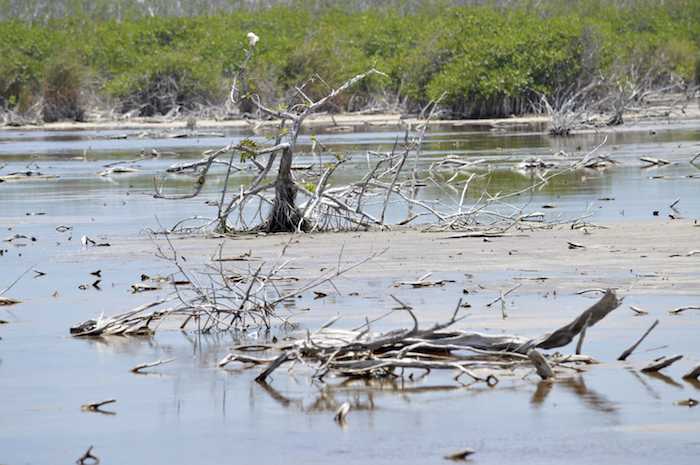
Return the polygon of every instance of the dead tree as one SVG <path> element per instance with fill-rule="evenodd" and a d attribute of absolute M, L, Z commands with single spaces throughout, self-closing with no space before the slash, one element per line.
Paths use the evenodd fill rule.
<path fill-rule="evenodd" d="M 593 78 L 587 83 L 577 82 L 550 95 L 540 94 L 540 102 L 533 104 L 535 110 L 549 115 L 551 119 L 549 133 L 553 136 L 569 136 L 571 131 L 585 126 L 596 106 L 595 101 L 595 93 L 600 84 L 600 79 Z"/>
<path fill-rule="evenodd" d="M 297 153 L 297 141 L 305 120 L 343 92 L 374 74 L 383 74 L 373 69 L 353 77 L 318 100 L 314 100 L 305 93 L 306 83 L 296 88 L 296 102 L 283 107 L 266 105 L 247 82 L 246 74 L 258 37 L 250 33 L 248 50 L 239 70 L 234 77 L 229 99 L 230 103 L 239 107 L 243 104 L 255 110 L 258 117 L 255 127 L 275 127 L 274 140 L 271 146 L 262 146 L 250 138 L 214 151 L 205 152 L 201 160 L 175 165 L 165 170 L 170 173 L 186 173 L 194 171 L 197 177 L 193 192 L 178 196 L 168 196 L 163 191 L 163 185 L 156 185 L 156 198 L 191 198 L 201 194 L 212 166 L 223 166 L 226 170 L 223 188 L 216 203 L 218 210 L 215 218 L 192 217 L 179 222 L 170 231 L 202 229 L 213 225 L 218 232 L 227 233 L 236 230 L 274 232 L 286 232 L 348 229 L 389 228 L 387 212 L 392 202 L 400 202 L 408 207 L 407 217 L 396 224 L 405 225 L 419 218 L 432 218 L 426 222 L 440 228 L 502 234 L 524 222 L 543 221 L 543 213 L 531 214 L 504 201 L 544 186 L 553 177 L 588 165 L 597 146 L 581 160 L 549 174 L 538 172 L 533 186 L 511 193 L 483 193 L 474 205 L 466 206 L 467 197 L 472 181 L 488 175 L 488 169 L 479 168 L 486 160 L 468 161 L 449 157 L 431 165 L 427 172 L 419 169 L 423 154 L 422 144 L 430 122 L 440 114 L 440 99 L 429 103 L 416 119 L 400 122 L 405 131 L 404 137 L 397 137 L 391 150 L 387 152 L 367 151 L 367 172 L 360 180 L 343 185 L 331 186 L 330 178 L 346 159 L 336 155 L 334 163 L 319 166 L 320 170 L 312 172 L 313 181 L 295 175 L 293 162 Z M 458 194 L 452 211 L 445 209 L 446 203 L 419 199 L 419 189 L 430 184 L 445 185 Z M 566 115 L 573 114 L 580 108 L 577 104 L 590 88 L 585 86 L 576 90 L 556 106 Z M 231 173 L 252 168 L 256 173 L 252 182 L 233 190 L 229 184 Z M 189 220 L 200 222 L 198 228 L 184 228 Z M 460 190 L 450 183 L 461 183 L 463 174 L 467 178 Z M 571 130 L 570 122 L 561 123 L 562 130 Z M 449 171 L 449 180 L 440 179 Z"/>
<path fill-rule="evenodd" d="M 277 142 L 279 144 L 286 125 L 291 122 L 291 128 L 287 134 L 288 144 L 281 149 L 282 154 L 275 183 L 275 196 L 271 211 L 267 220 L 262 229 L 268 232 L 293 232 L 303 223 L 301 213 L 296 204 L 296 198 L 298 190 L 292 176 L 292 166 L 297 140 L 305 119 L 310 115 L 318 111 L 336 97 L 361 81 L 374 74 L 384 75 L 375 69 L 371 69 L 350 79 L 335 89 L 331 89 L 329 93 L 321 99 L 314 101 L 304 93 L 303 88 L 296 87 L 302 102 L 289 104 L 285 110 L 278 110 L 270 108 L 263 103 L 259 95 L 248 93 L 242 95 L 237 86 L 239 82 L 243 89 L 248 89 L 246 78 L 247 66 L 253 55 L 258 38 L 254 33 L 248 33 L 249 48 L 238 74 L 234 79 L 230 94 L 231 102 L 235 104 L 249 103 L 260 113 L 279 120 L 280 131 Z"/>
<path fill-rule="evenodd" d="M 292 169 L 298 138 L 306 118 L 332 102 L 335 98 L 355 85 L 373 75 L 385 75 L 375 69 L 371 69 L 348 80 L 338 87 L 329 91 L 324 97 L 314 101 L 304 91 L 304 85 L 297 87 L 297 101 L 274 109 L 264 103 L 259 95 L 249 91 L 251 87 L 247 81 L 247 70 L 259 38 L 252 32 L 247 35 L 249 47 L 243 61 L 234 77 L 229 97 L 231 104 L 254 109 L 258 116 L 276 120 L 277 130 L 273 147 L 260 148 L 251 140 L 245 140 L 240 144 L 228 146 L 214 152 L 205 153 L 205 157 L 197 163 L 172 167 L 170 172 L 181 172 L 188 168 L 201 170 L 197 179 L 195 190 L 192 194 L 174 197 L 163 194 L 162 186 L 156 186 L 156 197 L 167 198 L 192 198 L 202 191 L 209 170 L 214 163 L 227 165 L 226 184 L 232 171 L 240 168 L 233 165 L 234 154 L 241 153 L 241 161 L 251 161 L 259 172 L 254 182 L 246 189 L 241 188 L 241 192 L 233 196 L 225 206 L 227 186 L 223 190 L 217 218 L 218 230 L 223 233 L 229 231 L 228 218 L 236 210 L 240 212 L 249 200 L 255 198 L 261 202 L 271 204 L 267 217 L 255 228 L 265 232 L 291 232 L 308 229 L 308 225 L 297 203 L 299 188 L 292 175 Z M 265 179 L 272 169 L 273 164 L 279 156 L 279 161 L 276 178 L 273 183 L 264 183 Z M 274 197 L 271 202 L 260 194 L 269 190 L 274 190 Z M 264 165 L 256 160 L 261 155 L 268 155 L 268 160 Z M 218 159 L 224 154 L 231 154 L 229 163 Z"/>
<path fill-rule="evenodd" d="M 540 101 L 533 104 L 534 110 L 550 115 L 551 121 L 549 133 L 554 136 L 566 136 L 576 129 L 600 126 L 616 126 L 624 124 L 624 113 L 631 111 L 640 111 L 647 105 L 649 100 L 658 98 L 671 92 L 682 92 L 683 96 L 680 100 L 687 100 L 689 86 L 679 77 L 673 73 L 667 59 L 662 56 L 650 63 L 647 55 L 638 55 L 614 64 L 608 72 L 598 75 L 590 75 L 564 88 L 558 89 L 550 95 L 540 94 Z M 682 102 L 673 102 L 670 106 L 675 106 Z M 597 118 L 603 116 L 603 121 Z"/>
<path fill-rule="evenodd" d="M 605 96 L 598 104 L 600 110 L 611 115 L 605 123 L 608 126 L 616 126 L 624 124 L 624 113 L 633 110 L 639 110 L 643 108 L 647 100 L 671 91 L 678 91 L 683 89 L 682 81 L 672 73 L 668 71 L 670 67 L 663 57 L 649 65 L 647 56 L 632 59 L 629 63 L 616 65 L 610 75 L 604 78 L 602 82 Z"/>

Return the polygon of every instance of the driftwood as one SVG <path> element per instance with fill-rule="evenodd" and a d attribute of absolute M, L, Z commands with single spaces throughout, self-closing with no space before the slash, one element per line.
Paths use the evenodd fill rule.
<path fill-rule="evenodd" d="M 77 337 L 113 335 L 149 335 L 153 334 L 153 330 L 148 327 L 150 323 L 163 317 L 168 311 L 163 311 L 146 313 L 146 310 L 161 305 L 168 300 L 162 299 L 139 306 L 130 311 L 110 317 L 105 318 L 103 315 L 94 320 L 88 320 L 70 328 L 70 334 Z"/>
<path fill-rule="evenodd" d="M 618 361 L 623 361 L 627 359 L 632 353 L 643 341 L 659 323 L 658 318 L 651 326 L 632 346 L 627 349 L 618 357 Z"/>
<path fill-rule="evenodd" d="M 667 165 L 671 164 L 671 162 L 667 160 L 659 158 L 647 157 L 640 157 L 639 160 L 647 164 L 648 165 L 644 167 L 658 166 Z"/>
<path fill-rule="evenodd" d="M 50 180 L 57 179 L 59 176 L 51 175 L 46 175 L 39 172 L 31 171 L 24 172 L 20 172 L 10 173 L 6 175 L 0 176 L 0 182 L 14 182 L 25 181 L 46 180 Z"/>
<path fill-rule="evenodd" d="M 700 306 L 682 306 L 684 307 L 679 307 L 673 310 L 668 311 L 671 314 L 679 314 L 685 311 L 690 310 L 700 310 Z"/>
<path fill-rule="evenodd" d="M 93 446 L 90 446 L 82 456 L 76 460 L 76 465 L 100 465 L 100 459 L 96 456 L 92 454 Z"/>
<path fill-rule="evenodd" d="M 637 306 L 631 305 L 629 307 L 634 313 L 635 311 L 635 316 L 638 316 L 647 315 L 649 312 Z"/>
<path fill-rule="evenodd" d="M 116 174 L 127 174 L 136 173 L 140 171 L 135 168 L 119 166 L 115 166 L 106 169 L 98 173 L 98 176 L 104 177 Z"/>
<path fill-rule="evenodd" d="M 641 369 L 642 372 L 649 373 L 654 373 L 659 371 L 669 366 L 682 359 L 684 357 L 681 355 L 678 355 L 668 358 L 664 356 L 654 361 L 645 367 Z"/>
<path fill-rule="evenodd" d="M 554 378 L 554 373 L 551 367 L 544 356 L 540 352 L 535 349 L 531 349 L 528 353 L 528 357 L 534 365 L 538 375 L 544 380 Z"/>
<path fill-rule="evenodd" d="M 110 399 L 102 401 L 93 403 L 85 404 L 81 406 L 81 410 L 91 412 L 95 412 L 104 414 L 109 415 L 115 415 L 116 413 L 114 412 L 102 410 L 103 406 L 108 404 L 115 403 L 117 399 Z"/>
<path fill-rule="evenodd" d="M 141 371 L 148 368 L 152 368 L 158 366 L 169 363 L 175 360 L 175 358 L 164 360 L 159 360 L 155 362 L 147 363 L 140 364 L 134 367 L 130 370 L 133 373 L 141 373 Z"/>
<path fill-rule="evenodd" d="M 697 380 L 700 376 L 700 364 L 693 369 L 689 372 L 683 376 L 683 379 L 688 380 Z"/>
<path fill-rule="evenodd" d="M 463 461 L 467 459 L 467 458 L 475 453 L 475 450 L 471 449 L 468 448 L 445 456 L 444 458 L 448 460 L 457 461 Z"/>
<path fill-rule="evenodd" d="M 3 297 L 3 295 L 13 288 L 25 275 L 31 271 L 33 267 L 29 267 L 9 284 L 9 285 L 2 289 L 0 289 L 0 306 L 7 306 L 19 304 L 22 302 L 17 299 L 7 297 Z"/>
<path fill-rule="evenodd" d="M 348 402 L 344 402 L 337 410 L 334 416 L 334 420 L 338 423 L 343 425 L 346 421 L 347 416 L 350 410 L 350 405 Z"/>
<path fill-rule="evenodd" d="M 427 279 L 433 274 L 431 273 L 427 273 L 419 278 L 415 281 L 404 281 L 396 283 L 394 286 L 397 287 L 403 286 L 415 288 L 434 287 L 441 287 L 448 283 L 454 283 L 454 280 L 443 280 L 431 281 Z"/>
<path fill-rule="evenodd" d="M 581 332 L 584 327 L 592 327 L 620 305 L 621 301 L 612 290 L 607 290 L 602 298 L 573 321 L 567 325 L 557 330 L 536 344 L 537 348 L 550 349 L 565 346 L 571 342 L 575 336 Z"/>
<path fill-rule="evenodd" d="M 543 355 L 534 349 L 547 349 L 565 346 L 586 327 L 593 326 L 619 305 L 619 301 L 613 291 L 608 291 L 600 300 L 567 325 L 549 334 L 533 340 L 513 335 L 493 335 L 447 329 L 463 318 L 457 316 L 462 304 L 460 300 L 449 320 L 435 325 L 428 329 L 421 329 L 417 319 L 410 307 L 403 305 L 399 311 L 406 311 L 414 321 L 411 329 L 400 329 L 381 334 L 372 334 L 369 330 L 370 321 L 359 328 L 348 331 L 330 329 L 337 319 L 333 320 L 305 338 L 272 347 L 265 347 L 261 350 L 274 349 L 280 353 L 273 358 L 252 357 L 245 352 L 262 349 L 258 346 L 240 346 L 220 361 L 220 367 L 235 362 L 253 365 L 266 365 L 265 369 L 257 376 L 256 381 L 265 383 L 271 374 L 282 365 L 297 360 L 318 365 L 314 376 L 320 379 L 330 372 L 337 376 L 349 378 L 360 377 L 393 377 L 397 369 L 415 369 L 429 371 L 436 369 L 447 369 L 456 371 L 456 380 L 465 375 L 474 382 L 482 382 L 492 386 L 499 382 L 495 374 L 483 375 L 473 370 L 499 370 L 533 366 L 534 359 L 537 365 L 550 367 L 537 370 L 544 379 L 554 377 L 551 365 L 590 363 L 590 358 L 582 356 L 550 357 L 549 363 Z"/>

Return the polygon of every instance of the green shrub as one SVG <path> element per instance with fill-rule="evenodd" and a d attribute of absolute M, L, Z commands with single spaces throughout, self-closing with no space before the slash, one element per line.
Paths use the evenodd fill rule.
<path fill-rule="evenodd" d="M 45 122 L 52 122 L 62 120 L 84 121 L 85 113 L 81 96 L 84 83 L 84 68 L 76 61 L 68 57 L 60 57 L 47 64 L 44 70 L 43 93 L 43 118 Z"/>
<path fill-rule="evenodd" d="M 163 115 L 177 107 L 190 110 L 195 109 L 199 105 L 206 105 L 224 97 L 220 84 L 220 70 L 211 68 L 200 60 L 183 53 L 164 53 L 149 57 L 134 65 L 132 69 L 112 79 L 107 86 L 108 92 L 122 102 L 121 109 L 125 113 L 134 110 L 141 116 Z"/>
<path fill-rule="evenodd" d="M 318 7 L 318 2 L 297 2 L 291 6 L 193 17 L 144 17 L 133 0 L 96 3 L 79 15 L 33 24 L 10 21 L 0 22 L 0 105 L 6 108 L 29 107 L 42 96 L 61 102 L 67 97 L 67 114 L 76 117 L 80 102 L 77 94 L 67 88 L 81 85 L 87 75 L 104 86 L 96 90 L 116 99 L 122 110 L 147 115 L 163 114 L 178 106 L 187 109 L 224 101 L 230 80 L 244 57 L 246 32 L 255 31 L 261 38 L 247 73 L 251 89 L 273 106 L 291 96 L 303 100 L 295 86 L 306 83 L 302 91 L 314 100 L 352 76 L 375 66 L 390 78 L 364 81 L 329 105 L 327 110 L 357 110 L 369 104 L 381 91 L 400 96 L 414 111 L 447 91 L 446 103 L 455 114 L 471 116 L 501 116 L 529 111 L 531 102 L 539 93 L 554 94 L 591 75 L 609 74 L 647 56 L 649 64 L 660 63 L 685 80 L 700 79 L 700 2 L 692 0 L 634 1 L 575 0 L 515 1 L 508 8 L 463 6 L 444 8 L 439 0 L 415 8 L 399 1 L 360 10 L 356 1 L 334 8 Z M 57 57 L 75 57 L 63 64 Z"/>
<path fill-rule="evenodd" d="M 41 90 L 42 75 L 44 64 L 49 58 L 52 45 L 52 33 L 44 28 L 27 25 L 14 21 L 0 23 L 0 83 L 0 100 L 3 106 L 10 108 L 21 106 L 25 108 L 29 107 L 36 99 Z"/>

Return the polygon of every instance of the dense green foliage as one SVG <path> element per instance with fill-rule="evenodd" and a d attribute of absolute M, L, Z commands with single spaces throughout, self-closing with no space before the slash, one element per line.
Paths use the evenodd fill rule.
<path fill-rule="evenodd" d="M 413 109 L 445 93 L 445 101 L 458 115 L 499 116 L 528 111 L 535 94 L 553 94 L 587 76 L 604 74 L 631 61 L 660 66 L 690 82 L 700 77 L 700 2 L 689 0 L 608 2 L 601 0 L 554 0 L 531 7 L 527 1 L 510 2 L 508 8 L 495 5 L 440 7 L 439 1 L 424 7 L 347 9 L 277 6 L 263 10 L 243 10 L 209 15 L 150 17 L 136 11 L 116 17 L 98 9 L 39 22 L 8 20 L 0 23 L 0 106 L 23 111 L 43 97 L 50 110 L 47 119 L 82 117 L 79 100 L 87 94 L 109 97 L 121 111 L 135 110 L 142 115 L 163 114 L 177 106 L 189 109 L 225 101 L 229 80 L 245 53 L 247 31 L 255 31 L 261 38 L 249 71 L 250 81 L 264 98 L 278 101 L 293 92 L 295 86 L 314 77 L 303 90 L 312 96 L 322 95 L 328 87 L 374 66 L 389 76 L 368 81 L 335 103 L 339 109 L 357 110 L 370 104 L 380 93 L 402 99 Z M 55 111 L 61 105 L 71 107 L 63 113 Z"/>

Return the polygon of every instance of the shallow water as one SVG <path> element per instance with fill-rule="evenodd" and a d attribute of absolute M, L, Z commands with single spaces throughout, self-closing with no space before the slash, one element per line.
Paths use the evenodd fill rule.
<path fill-rule="evenodd" d="M 467 194 L 465 207 L 476 201 L 484 189 L 492 194 L 518 191 L 537 181 L 536 175 L 518 170 L 516 164 L 529 157 L 541 158 L 565 166 L 607 138 L 599 153 L 609 155 L 620 164 L 604 171 L 585 169 L 567 173 L 554 178 L 539 190 L 512 199 L 513 206 L 529 212 L 544 212 L 547 220 L 560 220 L 593 214 L 593 220 L 636 220 L 650 217 L 653 211 L 668 213 L 668 205 L 680 198 L 677 215 L 692 217 L 700 215 L 700 198 L 697 194 L 700 183 L 700 169 L 686 162 L 700 150 L 700 129 L 686 124 L 665 127 L 658 125 L 608 134 L 589 134 L 557 140 L 534 132 L 457 131 L 453 128 L 436 128 L 427 138 L 418 170 L 423 177 L 433 162 L 449 154 L 469 159 L 488 159 L 489 166 L 474 171 L 485 176 L 474 181 Z M 215 209 L 202 204 L 217 202 L 225 173 L 220 168 L 208 183 L 202 195 L 189 201 L 152 200 L 154 177 L 161 178 L 165 168 L 177 163 L 198 159 L 203 151 L 251 136 L 240 131 L 227 130 L 226 137 L 198 137 L 175 139 L 135 131 L 0 132 L 0 167 L 5 165 L 0 174 L 32 169 L 58 178 L 50 180 L 2 183 L 3 217 L 15 218 L 34 213 L 47 213 L 57 218 L 77 215 L 108 224 L 111 232 L 133 232 L 133 224 L 153 227 L 155 212 L 165 227 L 188 215 L 215 216 Z M 335 186 L 359 179 L 368 168 L 367 150 L 390 151 L 396 138 L 404 135 L 393 132 L 358 132 L 350 134 L 318 135 L 327 149 L 321 156 L 321 163 L 333 160 L 335 152 L 348 156 L 349 160 L 332 179 Z M 445 212 L 456 211 L 466 175 L 447 186 L 444 182 L 452 176 L 450 172 L 436 175 L 418 193 L 418 198 Z M 106 163 L 138 159 L 141 152 L 150 153 L 154 148 L 164 155 L 136 161 L 137 173 L 98 177 Z M 164 179 L 167 193 L 171 195 L 190 193 L 193 187 L 193 177 L 172 175 Z M 408 214 L 406 204 L 394 198 L 387 215 L 389 223 L 402 221 Z M 644 169 L 638 158 L 643 156 L 669 159 L 674 164 L 664 167 Z M 232 185 L 248 182 L 253 173 L 244 171 L 232 175 Z M 319 158 L 302 154 L 295 159 L 298 165 L 318 164 Z M 376 213 L 381 209 L 381 199 L 375 199 L 369 212 Z M 301 138 L 302 150 L 308 150 L 309 135 Z M 127 140 L 113 140 L 114 135 L 129 135 Z M 426 215 L 416 221 L 435 221 L 434 217 Z M 267 141 L 262 137 L 253 137 L 261 144 Z M 570 157 L 556 156 L 564 150 Z"/>
<path fill-rule="evenodd" d="M 154 295 L 132 295 L 127 290 L 141 273 L 167 273 L 170 265 L 144 254 L 95 256 L 80 246 L 82 234 L 106 242 L 139 235 L 192 214 L 206 214 L 204 201 L 214 198 L 215 182 L 204 197 L 177 202 L 152 199 L 152 177 L 173 163 L 198 158 L 200 152 L 248 135 L 229 131 L 224 138 L 174 139 L 140 138 L 114 140 L 109 137 L 127 132 L 1 132 L 0 141 L 0 175 L 37 163 L 40 172 L 59 176 L 56 180 L 0 184 L 0 240 L 17 233 L 35 237 L 37 241 L 0 242 L 0 290 L 30 266 L 47 274 L 38 278 L 30 271 L 8 294 L 26 301 L 18 306 L 0 308 L 0 363 L 0 462 L 5 465 L 70 463 L 91 446 L 104 463 L 350 463 L 444 463 L 443 456 L 467 447 L 478 450 L 472 463 L 656 463 L 672 459 L 675 464 L 696 463 L 700 452 L 700 409 L 675 406 L 674 401 L 700 396 L 700 386 L 679 379 L 687 367 L 700 363 L 697 350 L 698 314 L 669 318 L 665 311 L 635 319 L 616 311 L 586 337 L 585 352 L 603 361 L 611 361 L 657 317 L 664 321 L 627 364 L 609 362 L 553 385 L 538 383 L 536 377 L 504 377 L 496 388 L 456 386 L 450 374 L 434 372 L 424 380 L 314 384 L 304 369 L 276 372 L 268 390 L 252 381 L 258 370 L 221 370 L 215 365 L 238 340 L 268 337 L 264 333 L 201 335 L 164 329 L 152 338 L 72 339 L 68 334 L 69 325 L 104 313 L 116 313 L 154 299 Z M 700 132 L 694 125 L 656 126 L 611 134 L 604 149 L 622 164 L 604 172 L 575 172 L 520 202 L 538 208 L 547 202 L 549 219 L 593 213 L 592 222 L 613 222 L 651 218 L 653 209 L 669 214 L 668 205 L 678 197 L 680 214 L 691 218 L 700 216 L 700 178 L 675 178 L 699 172 L 686 161 L 700 150 Z M 455 280 L 441 289 L 392 289 L 393 277 L 369 277 L 337 282 L 342 295 L 320 300 L 305 295 L 286 310 L 310 309 L 298 317 L 302 334 L 341 312 L 345 328 L 392 308 L 391 293 L 411 302 L 426 322 L 444 319 L 465 288 L 497 287 L 524 273 L 505 270 L 491 275 L 442 274 L 433 278 Z M 490 185 L 493 192 L 513 190 L 529 182 L 512 168 L 526 156 L 551 158 L 561 150 L 579 154 L 603 140 L 599 133 L 559 141 L 529 132 L 458 131 L 444 127 L 429 134 L 423 168 L 445 153 L 498 160 Z M 506 328 L 527 336 L 540 335 L 581 312 L 593 299 L 574 295 L 553 296 L 547 283 L 508 298 Z M 327 135 L 322 141 L 332 150 L 346 151 L 353 156 L 340 178 L 356 179 L 366 166 L 365 150 L 390 150 L 397 132 L 365 132 Z M 493 293 L 470 294 L 469 328 L 500 332 L 504 325 L 499 311 L 485 309 Z M 153 148 L 177 154 L 140 162 L 141 173 L 106 179 L 95 175 L 107 161 L 132 159 Z M 700 291 L 692 295 L 646 295 L 641 303 L 632 296 L 625 303 L 661 310 L 696 301 Z M 685 362 L 664 371 L 665 376 L 648 376 L 633 369 L 669 351 L 686 354 Z M 139 376 L 128 371 L 138 363 L 176 357 L 176 361 Z M 81 412 L 80 404 L 111 398 L 118 401 L 106 408 L 116 415 Z M 642 170 L 637 157 L 646 155 L 679 162 L 657 170 Z M 344 429 L 332 422 L 334 410 L 345 400 L 354 406 Z M 426 187 L 421 198 L 447 203 L 454 194 Z M 375 326 L 378 331 L 410 324 L 396 314 Z M 102 270 L 101 290 L 77 286 L 91 283 L 95 269 Z M 673 179 L 648 179 L 655 174 L 674 175 Z M 406 213 L 395 207 L 392 218 L 401 219 Z M 66 232 L 55 231 L 60 224 L 74 228 Z M 177 188 L 185 193 L 190 185 L 182 181 Z M 316 162 L 312 157 L 301 157 L 299 163 Z M 348 296 L 349 289 L 360 290 L 360 296 Z M 649 350 L 672 343 L 672 349 Z"/>

